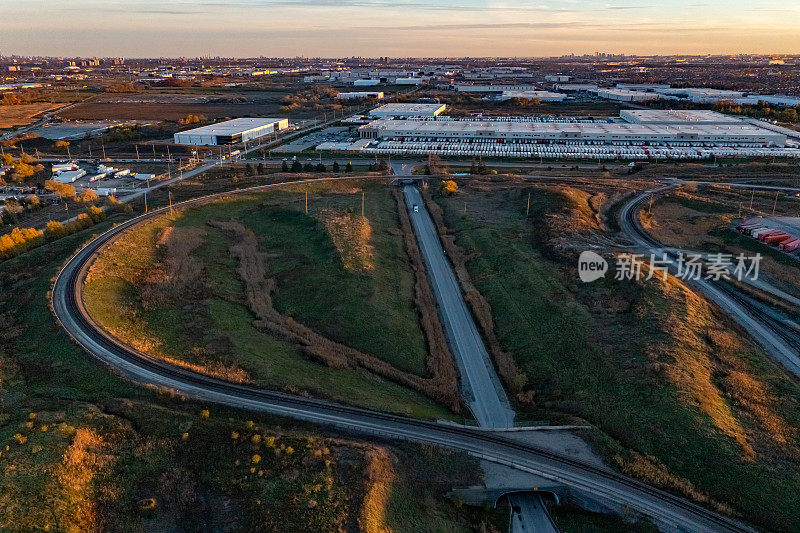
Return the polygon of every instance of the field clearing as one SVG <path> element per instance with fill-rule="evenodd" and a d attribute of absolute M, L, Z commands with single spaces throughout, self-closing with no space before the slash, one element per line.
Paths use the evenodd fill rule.
<path fill-rule="evenodd" d="M 586 420 L 599 429 L 587 436 L 610 463 L 627 473 L 771 529 L 800 532 L 800 507 L 786 507 L 800 481 L 798 433 L 800 426 L 800 387 L 715 310 L 676 283 L 632 283 L 608 279 L 590 284 L 576 283 L 574 257 L 562 249 L 551 228 L 560 228 L 561 240 L 579 240 L 595 223 L 575 223 L 587 208 L 584 193 L 502 184 L 494 188 L 483 184 L 465 188 L 451 198 L 436 197 L 445 210 L 445 220 L 466 257 L 470 278 L 490 304 L 498 339 L 522 370 L 528 382 L 516 398 L 523 417 L 552 420 Z M 524 216 L 528 191 L 532 196 L 530 219 Z"/>
<path fill-rule="evenodd" d="M 304 192 L 278 192 L 238 197 L 181 213 L 175 220 L 164 217 L 135 229 L 114 245 L 94 266 L 85 292 L 88 310 L 110 331 L 132 345 L 166 359 L 230 379 L 296 392 L 306 392 L 350 403 L 427 418 L 452 417 L 446 410 L 415 392 L 358 368 L 336 368 L 318 363 L 295 345 L 254 327 L 252 313 L 245 302 L 236 260 L 229 252 L 230 238 L 208 222 L 239 219 L 255 232 L 269 260 L 270 273 L 276 279 L 275 306 L 283 314 L 336 341 L 381 358 L 404 372 L 425 376 L 427 349 L 413 302 L 413 275 L 402 266 L 405 253 L 401 234 L 396 233 L 396 206 L 388 188 L 370 185 L 365 192 L 366 211 L 373 230 L 371 245 L 375 247 L 374 270 L 347 271 L 322 222 L 314 217 L 326 210 L 345 210 L 360 205 L 361 193 L 349 182 L 338 187 L 310 187 L 309 216 L 304 213 Z M 183 231 L 195 228 L 204 231 L 201 245 L 183 255 L 190 269 L 175 268 L 175 272 L 196 272 L 198 264 L 202 274 L 177 292 L 193 286 L 196 297 L 185 296 L 165 305 L 149 305 L 142 298 L 141 280 L 171 279 L 153 268 L 170 258 L 155 246 L 168 227 Z M 152 292 L 171 290 L 171 284 Z"/>
<path fill-rule="evenodd" d="M 4 105 L 0 106 L 0 129 L 11 128 L 17 126 L 22 126 L 30 124 L 36 121 L 36 116 L 45 112 L 63 107 L 66 104 L 57 104 L 49 102 L 36 102 L 36 103 L 13 105 Z"/>
<path fill-rule="evenodd" d="M 201 114 L 210 119 L 229 117 L 262 116 L 273 115 L 278 112 L 278 105 L 262 105 L 249 103 L 235 104 L 212 104 L 208 103 L 198 104 L 152 103 L 107 103 L 90 101 L 85 103 L 77 104 L 59 115 L 63 118 L 69 120 L 162 120 L 178 121 L 190 114 Z"/>

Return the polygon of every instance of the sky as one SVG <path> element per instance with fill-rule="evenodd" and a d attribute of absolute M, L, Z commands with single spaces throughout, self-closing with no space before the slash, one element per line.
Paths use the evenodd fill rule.
<path fill-rule="evenodd" d="M 371 57 L 549 56 L 598 52 L 640 54 L 800 53 L 800 0 L 544 0 L 540 1 L 484 0 L 109 0 L 0 0 L 0 54 L 11 55 L 158 57 L 203 56 L 244 57 L 320 57 L 366 56 Z"/>

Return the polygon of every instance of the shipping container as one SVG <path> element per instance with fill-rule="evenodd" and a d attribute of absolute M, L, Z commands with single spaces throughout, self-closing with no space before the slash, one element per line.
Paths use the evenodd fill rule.
<path fill-rule="evenodd" d="M 758 238 L 759 236 L 764 234 L 769 233 L 776 231 L 772 228 L 764 227 L 766 228 L 760 228 L 752 231 L 750 235 L 754 238 Z"/>
<path fill-rule="evenodd" d="M 795 238 L 792 240 L 786 241 L 780 244 L 779 248 L 785 251 L 790 252 L 797 250 L 800 246 L 800 239 Z"/>
<path fill-rule="evenodd" d="M 770 244 L 777 245 L 783 242 L 786 242 L 793 239 L 791 235 L 784 233 L 774 234 L 766 237 L 764 240 L 765 243 Z"/>
<path fill-rule="evenodd" d="M 770 229 L 765 226 L 761 225 L 750 228 L 745 229 L 745 234 L 749 236 L 755 236 L 759 230 L 765 230 Z"/>
<path fill-rule="evenodd" d="M 767 237 L 773 235 L 781 233 L 784 233 L 780 230 L 774 229 L 769 229 L 769 230 L 761 232 L 758 233 L 757 238 L 762 241 Z"/>

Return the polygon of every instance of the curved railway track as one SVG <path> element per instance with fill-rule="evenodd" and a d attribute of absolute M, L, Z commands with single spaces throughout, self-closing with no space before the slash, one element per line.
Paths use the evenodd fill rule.
<path fill-rule="evenodd" d="M 794 329 L 782 323 L 765 311 L 761 304 L 743 295 L 724 280 L 702 279 L 684 281 L 687 285 L 697 288 L 717 304 L 725 312 L 744 327 L 759 344 L 793 374 L 800 379 L 800 353 L 797 348 L 800 344 L 800 334 Z M 667 247 L 649 234 L 641 225 L 637 216 L 650 196 L 669 190 L 673 186 L 666 186 L 638 194 L 622 208 L 619 214 L 620 225 L 638 245 L 654 250 L 663 251 L 672 262 L 677 259 L 678 251 Z M 742 314 L 743 313 L 754 323 L 749 323 Z"/>
<path fill-rule="evenodd" d="M 122 233 L 138 224 L 166 213 L 167 207 L 130 220 L 103 233 L 77 252 L 65 265 L 56 278 L 51 295 L 54 314 L 73 340 L 96 359 L 125 377 L 141 384 L 168 389 L 195 399 L 327 425 L 358 433 L 435 445 L 465 452 L 474 456 L 538 475 L 601 499 L 620 504 L 649 516 L 659 524 L 683 531 L 717 531 L 752 532 L 756 530 L 747 525 L 704 508 L 686 500 L 633 479 L 532 445 L 516 442 L 500 434 L 447 423 L 420 420 L 337 404 L 333 402 L 282 393 L 229 382 L 174 366 L 132 349 L 104 331 L 89 315 L 83 303 L 83 287 L 87 273 L 96 256 Z M 234 195 L 262 191 L 285 184 L 274 184 L 207 196 L 178 204 L 174 207 L 183 208 Z"/>

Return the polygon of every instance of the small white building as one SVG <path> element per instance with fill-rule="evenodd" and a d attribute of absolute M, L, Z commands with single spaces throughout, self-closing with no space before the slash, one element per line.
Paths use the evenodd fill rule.
<path fill-rule="evenodd" d="M 433 118 L 445 111 L 447 105 L 439 103 L 389 103 L 372 110 L 368 114 L 375 118 L 385 118 L 398 117 L 402 118 L 415 117 L 424 117 Z"/>
<path fill-rule="evenodd" d="M 64 171 L 57 174 L 52 177 L 53 181 L 60 183 L 70 183 L 74 182 L 87 174 L 86 170 L 80 169 L 78 170 L 74 170 Z"/>
<path fill-rule="evenodd" d="M 372 98 L 380 100 L 384 98 L 384 92 L 380 91 L 358 91 L 354 92 L 337 93 L 337 99 L 341 100 L 368 99 Z"/>
<path fill-rule="evenodd" d="M 647 101 L 659 98 L 658 94 L 641 91 L 635 91 L 624 89 L 598 89 L 595 91 L 597 96 L 601 98 L 614 101 L 628 102 Z"/>
<path fill-rule="evenodd" d="M 566 94 L 547 91 L 504 91 L 501 95 L 496 97 L 497 100 L 521 99 L 532 100 L 537 100 L 549 102 L 560 102 L 565 100 L 567 96 Z"/>
<path fill-rule="evenodd" d="M 174 143 L 182 145 L 219 145 L 253 141 L 288 128 L 288 119 L 274 118 L 238 118 L 235 119 L 174 134 Z"/>
<path fill-rule="evenodd" d="M 599 87 L 595 84 L 556 84 L 554 87 L 555 90 L 565 92 L 596 92 Z"/>
<path fill-rule="evenodd" d="M 545 75 L 545 80 L 549 82 L 566 82 L 570 81 L 571 77 L 572 76 L 566 75 L 547 75 L 546 77 Z"/>
<path fill-rule="evenodd" d="M 375 86 L 380 85 L 381 81 L 378 79 L 357 79 L 353 81 L 353 85 L 356 86 Z"/>

